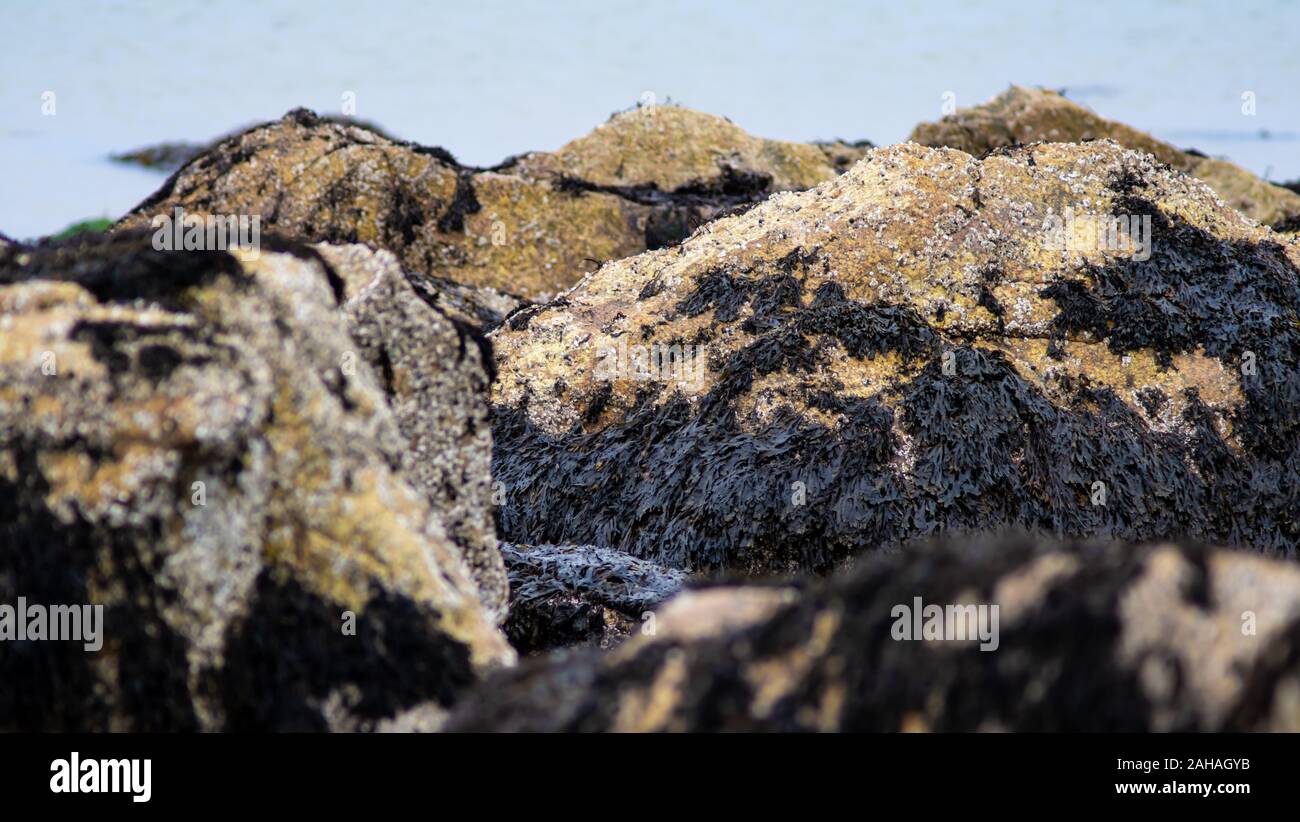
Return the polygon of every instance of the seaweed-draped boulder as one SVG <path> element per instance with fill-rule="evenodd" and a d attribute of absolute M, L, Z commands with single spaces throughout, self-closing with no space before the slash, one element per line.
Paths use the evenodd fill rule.
<path fill-rule="evenodd" d="M 360 354 L 341 311 L 344 281 L 317 251 L 264 242 L 261 254 L 155 251 L 147 236 L 122 235 L 62 244 L 0 249 L 0 603 L 103 607 L 98 649 L 67 641 L 0 641 L 0 727 L 23 730 L 309 730 L 374 728 L 414 713 L 438 714 L 485 671 L 513 662 L 514 654 L 483 603 L 470 569 L 426 491 L 405 473 L 406 440 L 377 374 Z"/>
<path fill-rule="evenodd" d="M 981 160 L 959 151 L 906 144 L 873 150 L 847 174 L 804 193 L 780 193 L 745 213 L 712 222 L 681 245 L 605 265 L 555 303 L 518 312 L 492 334 L 500 376 L 494 388 L 494 476 L 504 490 L 499 532 L 509 542 L 605 545 L 678 568 L 762 571 L 829 568 L 853 554 L 939 533 L 1016 527 L 1067 536 L 1107 535 L 1137 542 L 1183 536 L 1293 555 L 1300 533 L 1300 244 L 1259 226 L 1223 204 L 1208 186 L 1143 154 L 1100 140 L 1089 144 L 1047 143 L 997 151 Z"/>
<path fill-rule="evenodd" d="M 612 652 L 560 654 L 527 660 L 519 668 L 495 675 L 458 704 L 447 729 L 466 731 L 1076 731 L 1097 732 L 1300 731 L 1300 567 L 1240 552 L 1176 545 L 1077 544 L 1050 546 L 1015 537 L 918 548 L 865 560 L 849 574 L 791 585 L 714 587 L 688 591 L 656 609 L 654 633 L 642 632 Z"/>

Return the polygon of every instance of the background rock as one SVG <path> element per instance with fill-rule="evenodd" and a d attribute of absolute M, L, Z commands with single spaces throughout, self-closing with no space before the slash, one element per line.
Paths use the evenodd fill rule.
<path fill-rule="evenodd" d="M 1300 729 L 1300 568 L 1242 553 L 1179 546 L 1075 545 L 1046 549 L 1023 537 L 912 550 L 866 560 L 853 572 L 796 592 L 777 588 L 721 588 L 687 592 L 658 609 L 657 635 L 635 637 L 612 652 L 561 655 L 525 661 L 519 669 L 497 675 L 457 705 L 447 729 L 462 731 L 1293 731 Z M 933 605 L 999 605 L 997 649 L 982 651 L 977 640 L 895 640 L 896 605 L 914 606 L 916 598 Z"/>
<path fill-rule="evenodd" d="M 447 705 L 478 675 L 515 657 L 486 612 L 464 560 L 423 493 L 403 475 L 405 439 L 374 373 L 360 361 L 339 309 L 343 282 L 314 250 L 292 247 L 241 260 L 226 252 L 157 252 L 147 238 L 128 235 L 43 247 L 16 246 L 0 251 L 0 540 L 0 602 L 104 605 L 104 649 L 89 654 L 76 642 L 0 642 L 0 671 L 19 686 L 0 691 L 0 726 L 12 730 L 315 730 L 370 727 L 419 704 Z M 355 616 L 355 635 L 345 634 L 349 612 Z"/>
<path fill-rule="evenodd" d="M 1300 535 L 1300 423 L 1292 411 L 1300 401 L 1300 248 L 1224 206 L 1207 186 L 1144 155 L 1105 141 L 1086 144 L 1042 143 L 975 159 L 966 153 L 907 144 L 873 150 L 847 174 L 808 192 L 776 195 L 742 215 L 716 220 L 680 246 L 605 265 L 554 304 L 517 313 L 492 335 L 497 351 L 494 475 L 506 492 L 497 529 L 505 540 L 610 546 L 677 568 L 765 571 L 828 567 L 866 548 L 898 545 L 916 537 L 1017 526 L 1068 535 L 1111 535 L 1136 542 L 1184 536 L 1293 554 Z M 1069 208 L 1088 215 L 1145 215 L 1155 244 L 1148 260 L 1118 248 L 1053 248 L 1045 220 Z M 683 367 L 651 367 L 649 347 L 675 348 Z"/>
<path fill-rule="evenodd" d="M 527 653 L 582 644 L 609 648 L 642 629 L 647 611 L 679 591 L 686 578 L 684 573 L 631 557 L 623 552 L 591 546 L 520 546 L 502 543 L 501 552 L 509 572 L 511 597 L 510 615 L 503 629 L 517 650 Z"/>
<path fill-rule="evenodd" d="M 1300 217 L 1300 195 L 1283 187 L 1270 184 L 1237 165 L 1197 153 L 1183 151 L 1124 124 L 1108 120 L 1050 90 L 1011 86 L 1007 91 L 987 103 L 946 116 L 938 122 L 918 125 L 909 139 L 926 146 L 956 148 L 981 157 L 995 149 L 1041 141 L 1070 142 L 1111 139 L 1128 148 L 1152 153 L 1157 159 L 1208 183 L 1225 202 L 1259 222 L 1281 228 Z"/>
<path fill-rule="evenodd" d="M 487 288 L 528 300 L 547 300 L 602 263 L 677 242 L 717 213 L 761 200 L 773 191 L 811 186 L 839 172 L 821 147 L 753 138 L 724 119 L 667 105 L 618 114 L 609 123 L 554 154 L 534 153 L 488 170 L 462 167 L 444 150 L 397 141 L 363 126 L 330 120 L 299 108 L 277 121 L 231 136 L 188 162 L 158 191 L 119 222 L 118 230 L 146 229 L 155 215 L 171 215 L 178 206 L 190 213 L 260 215 L 263 228 L 308 241 L 338 244 L 362 243 L 394 253 L 406 273 L 448 279 L 476 289 Z"/>

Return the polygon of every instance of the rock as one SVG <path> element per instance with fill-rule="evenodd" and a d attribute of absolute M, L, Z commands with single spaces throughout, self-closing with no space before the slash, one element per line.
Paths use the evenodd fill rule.
<path fill-rule="evenodd" d="M 407 273 L 450 280 L 473 289 L 490 289 L 527 300 L 546 301 L 604 262 L 674 243 L 722 211 L 744 206 L 786 187 L 806 187 L 833 177 L 838 169 L 818 146 L 754 139 L 724 119 L 662 105 L 616 116 L 610 123 L 554 154 L 535 153 L 486 170 L 463 167 L 444 150 L 397 141 L 360 126 L 332 121 L 301 109 L 223 140 L 182 167 L 163 187 L 120 221 L 118 230 L 145 229 L 156 215 L 172 215 L 178 206 L 190 214 L 259 215 L 263 228 L 310 242 L 362 243 L 394 253 Z"/>
<path fill-rule="evenodd" d="M 1175 546 L 1073 545 L 1046 548 L 1022 537 L 915 549 L 865 560 L 854 571 L 796 592 L 777 588 L 709 589 L 682 594 L 659 609 L 655 636 L 638 635 L 612 652 L 571 654 L 527 660 L 517 669 L 495 675 L 454 707 L 448 731 L 1105 731 L 1300 731 L 1300 570 L 1294 565 L 1239 552 Z M 945 632 L 909 636 L 919 598 L 922 618 L 938 628 L 927 605 L 955 615 Z"/>
<path fill-rule="evenodd" d="M 875 147 L 870 140 L 861 140 L 850 142 L 837 140 L 816 144 L 839 173 L 845 172 L 864 157 L 869 150 Z"/>
<path fill-rule="evenodd" d="M 203 144 L 178 141 L 164 143 L 110 155 L 112 161 L 127 165 L 135 165 L 154 170 L 168 172 L 174 172 L 210 147 Z"/>
<path fill-rule="evenodd" d="M 582 644 L 610 648 L 642 629 L 647 612 L 680 590 L 686 575 L 616 551 L 592 546 L 519 546 L 502 543 L 500 548 L 509 572 L 511 597 L 510 614 L 504 629 L 513 646 L 523 654 Z"/>
<path fill-rule="evenodd" d="M 489 394 L 494 371 L 490 345 L 476 329 L 474 322 L 453 311 L 428 304 L 406 280 L 395 257 L 387 251 L 374 251 L 363 245 L 335 246 L 319 244 L 315 248 L 343 280 L 346 300 L 342 308 L 362 358 L 380 381 L 406 445 L 401 452 L 403 473 L 424 491 L 478 585 L 485 607 L 498 622 L 504 619 L 508 594 L 506 571 L 497 546 L 491 511 L 491 441 Z"/>
<path fill-rule="evenodd" d="M 998 148 L 1041 141 L 1070 142 L 1111 139 L 1128 148 L 1153 154 L 1157 159 L 1208 183 L 1225 202 L 1263 224 L 1283 224 L 1300 216 L 1300 194 L 1266 182 L 1237 165 L 1192 152 L 1186 152 L 1121 123 L 1108 120 L 1050 90 L 1011 86 L 1007 91 L 987 103 L 946 116 L 938 122 L 918 125 L 909 139 L 926 146 L 956 148 L 981 157 Z"/>
<path fill-rule="evenodd" d="M 264 242 L 258 258 L 223 252 L 158 252 L 145 236 L 123 234 L 62 244 L 0 250 L 0 541 L 0 602 L 103 606 L 102 650 L 90 653 L 74 642 L 0 642 L 0 668 L 17 687 L 0 689 L 0 727 L 12 730 L 308 730 L 369 728 L 423 706 L 442 709 L 482 673 L 513 661 L 514 653 L 483 607 L 469 569 L 424 490 L 406 476 L 402 415 L 391 412 L 379 378 L 359 356 L 339 308 L 345 283 L 313 249 Z M 365 332 L 364 310 L 354 302 L 349 313 Z M 427 345 L 441 345 L 442 325 L 433 325 Z M 426 362 L 426 373 L 455 363 Z"/>
<path fill-rule="evenodd" d="M 725 567 L 752 572 L 830 568 L 865 549 L 896 546 L 930 534 L 1020 527 L 1069 536 L 1100 534 L 1137 542 L 1186 537 L 1294 555 L 1300 527 L 1293 513 L 1300 504 L 1300 242 L 1275 235 L 1222 204 L 1207 186 L 1144 155 L 1101 140 L 1090 144 L 1046 143 L 995 152 L 986 158 L 906 144 L 873 150 L 847 174 L 807 192 L 778 194 L 744 214 L 715 221 L 679 246 L 607 264 L 552 305 L 519 312 L 492 334 L 500 376 L 494 388 L 494 475 L 504 491 L 497 532 L 507 541 L 609 546 L 667 566 L 695 570 Z M 1132 215 L 1149 251 L 1084 243 L 1089 217 Z M 1049 219 L 1077 211 L 1067 243 Z"/>
<path fill-rule="evenodd" d="M 819 145 L 769 140 L 751 136 L 725 118 L 671 105 L 649 105 L 618 113 L 595 130 L 552 153 L 538 152 L 517 159 L 506 168 L 527 177 L 576 180 L 598 189 L 636 189 L 664 194 L 729 195 L 743 197 L 780 191 L 806 189 L 837 176 L 837 169 Z"/>
<path fill-rule="evenodd" d="M 112 161 L 128 165 L 135 165 L 161 172 L 174 172 L 201 154 L 213 149 L 223 141 L 243 133 L 243 128 L 206 143 L 197 143 L 182 141 L 171 141 L 110 155 Z M 345 115 L 319 115 L 321 121 L 362 128 L 390 141 L 397 140 L 372 122 Z"/>
<path fill-rule="evenodd" d="M 532 305 L 526 301 L 489 287 L 472 287 L 439 277 L 408 277 L 409 282 L 426 302 L 444 312 L 457 314 L 484 333 L 490 332 L 503 323 L 509 316 Z"/>

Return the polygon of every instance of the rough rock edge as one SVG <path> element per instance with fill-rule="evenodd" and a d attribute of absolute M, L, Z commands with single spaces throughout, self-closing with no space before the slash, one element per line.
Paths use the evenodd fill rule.
<path fill-rule="evenodd" d="M 609 648 L 639 630 L 646 612 L 678 592 L 686 580 L 686 574 L 629 556 L 622 552 L 593 546 L 517 545 L 502 542 L 499 546 L 509 574 L 511 594 L 510 615 L 503 629 L 516 649 L 523 654 L 581 644 Z"/>
<path fill-rule="evenodd" d="M 740 588 L 683 593 L 659 610 L 657 635 L 636 637 L 610 653 L 577 652 L 525 660 L 517 669 L 494 676 L 456 705 L 446 730 L 463 731 L 1295 731 L 1300 728 L 1300 569 L 1245 553 L 1190 546 L 1077 543 L 1053 547 L 1022 536 L 922 547 L 864 561 L 850 573 L 794 591 Z M 983 652 L 975 641 L 907 641 L 894 638 L 898 604 L 912 607 L 919 596 L 924 606 L 999 604 L 998 649 Z"/>

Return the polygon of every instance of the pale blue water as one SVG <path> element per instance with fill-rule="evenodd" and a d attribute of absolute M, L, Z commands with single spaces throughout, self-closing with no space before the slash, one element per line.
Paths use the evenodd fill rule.
<path fill-rule="evenodd" d="M 522 150 L 555 148 L 650 93 L 730 118 L 754 134 L 787 139 L 866 138 L 882 144 L 904 139 L 916 122 L 938 118 L 945 90 L 962 106 L 984 101 L 1012 82 L 1062 87 L 1097 110 L 1179 144 L 1232 159 L 1275 181 L 1300 177 L 1300 4 L 1279 2 L 906 3 L 902 2 L 597 2 L 530 4 L 495 2 L 202 2 L 36 2 L 4 0 L 0 4 L 0 231 L 21 237 L 53 232 L 80 218 L 119 215 L 159 186 L 161 174 L 108 163 L 107 154 L 170 140 L 203 141 L 251 122 L 277 117 L 296 105 L 337 112 L 345 92 L 356 93 L 357 114 L 401 137 L 444 146 L 468 164 L 491 164 Z M 1255 92 L 1258 114 L 1243 116 L 1241 94 Z M 55 92 L 55 116 L 42 115 L 42 93 Z"/>

